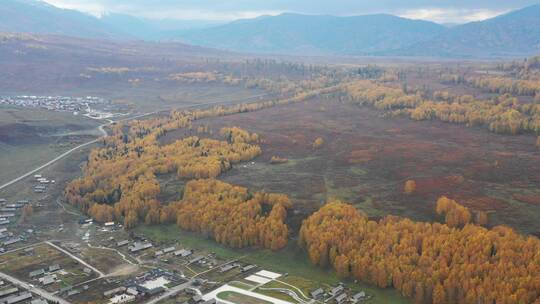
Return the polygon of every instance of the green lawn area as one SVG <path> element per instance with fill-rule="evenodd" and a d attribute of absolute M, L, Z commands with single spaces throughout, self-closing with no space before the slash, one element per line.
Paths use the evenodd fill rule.
<path fill-rule="evenodd" d="M 143 234 L 157 243 L 165 244 L 179 242 L 180 246 L 215 253 L 223 259 L 232 259 L 240 257 L 242 262 L 259 265 L 263 269 L 284 274 L 288 273 L 288 277 L 281 277 L 280 280 L 299 288 L 306 294 L 319 287 L 327 287 L 338 283 L 343 280 L 337 277 L 334 271 L 330 269 L 322 269 L 312 265 L 304 251 L 296 245 L 293 239 L 286 248 L 277 252 L 267 250 L 251 249 L 235 250 L 221 245 L 210 239 L 206 239 L 194 233 L 183 231 L 173 225 L 161 225 L 157 226 L 140 226 L 136 228 L 136 232 Z M 356 284 L 350 281 L 347 286 L 356 291 L 362 290 L 374 297 L 366 303 L 379 304 L 394 303 L 392 304 L 413 303 L 410 299 L 405 298 L 397 291 L 393 289 L 383 289 L 361 283 Z"/>
<path fill-rule="evenodd" d="M 267 288 L 282 288 L 289 289 L 297 293 L 300 297 L 304 298 L 297 289 L 292 288 L 284 283 L 286 283 L 296 287 L 305 295 L 309 296 L 310 292 L 320 287 L 322 285 L 317 282 L 312 281 L 302 277 L 291 275 L 286 277 L 278 278 L 279 281 L 272 281 L 262 286 L 262 287 Z M 331 286 L 322 286 L 328 288 Z"/>
<path fill-rule="evenodd" d="M 231 281 L 233 282 L 229 282 L 228 285 L 239 288 L 246 290 L 250 290 L 250 289 L 254 288 L 254 286 L 243 282 L 241 281 Z"/>
<path fill-rule="evenodd" d="M 232 291 L 224 291 L 217 294 L 217 298 L 238 304 L 274 304 L 271 302 L 260 299 L 247 295 L 242 294 Z"/>
<path fill-rule="evenodd" d="M 292 297 L 285 293 L 279 291 L 269 290 L 262 290 L 260 287 L 253 291 L 270 297 L 271 297 L 285 301 L 292 303 L 298 303 L 298 301 L 294 300 Z"/>
<path fill-rule="evenodd" d="M 300 297 L 306 301 L 309 301 L 309 298 L 305 298 L 298 290 L 299 288 L 305 295 L 309 295 L 309 292 L 317 288 L 312 288 L 315 286 L 321 286 L 315 282 L 310 281 L 299 277 L 293 277 L 300 279 L 296 281 L 305 282 L 309 284 L 309 288 L 303 288 L 304 286 L 296 284 L 292 284 L 291 282 L 286 282 L 289 284 L 298 288 L 298 289 L 292 287 L 277 281 L 272 281 L 262 286 L 255 291 L 265 294 L 276 297 L 279 295 L 281 296 L 277 298 L 283 299 L 290 302 L 298 302 L 287 294 L 278 291 L 264 290 L 263 289 L 273 288 L 286 289 L 296 293 Z M 291 277 L 287 277 L 287 279 L 293 278 Z"/>

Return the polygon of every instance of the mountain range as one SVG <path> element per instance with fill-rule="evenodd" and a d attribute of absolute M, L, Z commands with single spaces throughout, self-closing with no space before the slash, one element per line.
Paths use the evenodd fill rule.
<path fill-rule="evenodd" d="M 240 52 L 303 55 L 396 56 L 449 57 L 523 57 L 540 53 L 540 4 L 531 6 L 489 19 L 450 27 L 429 21 L 415 20 L 384 14 L 341 17 L 322 15 L 306 15 L 287 13 L 276 16 L 264 16 L 252 19 L 239 20 L 224 24 L 205 21 L 153 20 L 120 14 L 108 14 L 98 18 L 75 10 L 61 9 L 37 0 L 1 0 L 0 5 L 0 31 L 5 32 L 64 35 L 85 38 L 101 38 L 119 40 L 176 41 L 202 46 Z"/>
<path fill-rule="evenodd" d="M 384 14 L 348 17 L 320 16 L 293 14 L 283 14 L 278 16 L 265 16 L 248 20 L 240 20 L 221 26 L 204 29 L 188 31 L 180 35 L 182 41 L 199 45 L 245 52 L 283 53 L 292 54 L 331 54 L 352 55 L 367 54 L 394 49 L 400 49 L 436 37 L 447 29 L 443 26 L 429 21 L 412 20 Z"/>
<path fill-rule="evenodd" d="M 0 0 L 0 31 L 5 32 L 62 35 L 83 38 L 102 38 L 131 40 L 136 39 L 152 41 L 175 38 L 179 32 L 191 29 L 197 29 L 220 24 L 220 22 L 200 20 L 160 20 L 146 19 L 118 13 L 106 14 L 99 18 L 76 10 L 62 9 L 39 0 Z"/>

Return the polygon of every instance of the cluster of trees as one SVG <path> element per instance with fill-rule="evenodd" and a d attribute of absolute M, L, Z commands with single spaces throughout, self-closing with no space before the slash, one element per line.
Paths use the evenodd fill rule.
<path fill-rule="evenodd" d="M 22 209 L 22 213 L 20 221 L 23 222 L 27 222 L 29 217 L 30 217 L 33 215 L 34 211 L 33 206 L 30 204 L 26 204 Z"/>
<path fill-rule="evenodd" d="M 450 73 L 443 73 L 439 75 L 439 81 L 440 79 L 441 83 L 448 84 L 461 84 L 465 83 L 465 78 L 464 76 L 460 74 Z"/>
<path fill-rule="evenodd" d="M 517 74 L 522 74 L 522 72 L 526 72 L 532 70 L 540 69 L 540 56 L 535 56 L 526 59 L 523 61 L 517 61 L 507 62 L 501 63 L 497 65 L 497 69 L 503 71 L 508 71 L 513 72 Z"/>
<path fill-rule="evenodd" d="M 161 205 L 157 198 L 160 192 L 160 186 L 155 176 L 161 174 L 174 173 L 180 178 L 213 178 L 231 168 L 232 164 L 252 159 L 261 154 L 261 147 L 250 143 L 253 139 L 258 140 L 258 136 L 237 128 L 231 128 L 232 131 L 222 130 L 222 134 L 227 134 L 227 141 L 196 137 L 188 137 L 166 145 L 159 145 L 157 141 L 158 135 L 178 125 L 183 125 L 188 123 L 172 114 L 170 121 L 163 121 L 159 118 L 145 122 L 134 122 L 125 134 L 118 136 L 115 132 L 123 132 L 126 128 L 119 128 L 113 132 L 112 139 L 106 138 L 106 147 L 92 151 L 84 168 L 84 176 L 73 181 L 65 188 L 65 196 L 68 201 L 99 221 L 123 220 L 125 227 L 130 228 L 141 222 L 154 222 L 147 218 L 149 212 L 159 210 Z"/>
<path fill-rule="evenodd" d="M 445 222 L 448 226 L 453 227 L 463 227 L 471 222 L 472 216 L 469 209 L 459 204 L 455 201 L 450 199 L 445 196 L 441 196 L 437 201 L 436 206 L 436 210 L 437 214 L 445 216 Z"/>
<path fill-rule="evenodd" d="M 476 75 L 467 77 L 462 73 L 444 73 L 439 75 L 439 79 L 442 83 L 455 85 L 464 84 L 481 89 L 488 92 L 502 94 L 510 94 L 524 96 L 534 96 L 540 93 L 540 80 L 534 68 L 538 66 L 538 57 L 532 57 L 524 63 L 517 63 L 499 65 L 499 69 L 505 71 L 512 71 L 512 73 L 507 73 L 513 77 L 497 75 L 496 76 L 490 75 L 480 76 Z"/>
<path fill-rule="evenodd" d="M 379 77 L 385 71 L 379 67 L 370 66 L 353 71 L 347 68 L 309 65 L 256 59 L 257 60 L 247 60 L 241 63 L 209 63 L 204 67 L 198 67 L 198 71 L 187 71 L 180 73 L 170 74 L 166 79 L 186 83 L 212 83 L 216 82 L 233 86 L 241 86 L 252 89 L 260 89 L 273 94 L 281 98 L 291 97 L 308 91 L 336 85 L 351 78 L 366 77 Z"/>
<path fill-rule="evenodd" d="M 476 126 L 480 125 L 487 126 L 493 133 L 516 134 L 523 132 L 534 132 L 540 134 L 540 104 L 530 103 L 522 104 L 514 97 L 507 95 L 502 95 L 492 100 L 478 100 L 469 95 L 455 96 L 439 92 L 431 99 L 425 97 L 418 91 L 414 93 L 406 93 L 401 89 L 382 85 L 366 79 L 345 84 L 342 88 L 346 95 L 341 98 L 360 105 L 370 105 L 394 115 L 406 115 L 415 120 L 430 120 L 437 119 L 442 121 Z"/>
<path fill-rule="evenodd" d="M 390 110 L 414 108 L 423 102 L 423 97 L 419 94 L 412 95 L 404 93 L 402 89 L 379 84 L 373 81 L 367 80 L 359 80 L 343 85 L 343 90 L 345 94 L 344 99 L 360 105 L 369 105 L 381 110 Z"/>
<path fill-rule="evenodd" d="M 313 149 L 317 149 L 321 148 L 324 144 L 325 142 L 323 138 L 319 137 L 315 139 L 312 145 L 313 147 Z"/>
<path fill-rule="evenodd" d="M 218 68 L 217 65 L 214 69 L 225 71 L 238 78 L 255 78 L 263 76 L 277 78 L 282 77 L 286 75 L 291 78 L 298 79 L 313 77 L 315 75 L 331 72 L 331 73 L 335 73 L 337 68 L 324 66 L 293 62 L 288 62 L 280 60 L 255 58 L 257 59 L 249 59 L 239 62 L 220 62 L 221 64 Z"/>
<path fill-rule="evenodd" d="M 260 140 L 258 134 L 254 133 L 251 134 L 247 131 L 237 127 L 225 127 L 220 130 L 220 134 L 230 143 L 256 143 Z"/>
<path fill-rule="evenodd" d="M 386 71 L 382 68 L 379 67 L 375 65 L 369 65 L 362 67 L 358 68 L 357 73 L 360 78 L 365 79 L 377 79 L 382 77 Z"/>
<path fill-rule="evenodd" d="M 274 250 L 280 249 L 287 245 L 289 231 L 286 223 L 287 209 L 291 208 L 292 204 L 287 196 L 282 194 L 250 193 L 246 188 L 235 186 L 213 179 L 202 179 L 189 181 L 185 187 L 182 200 L 171 204 L 161 210 L 161 222 L 175 222 L 183 229 L 200 233 L 207 237 L 215 239 L 219 243 L 235 248 L 258 246 Z"/>
<path fill-rule="evenodd" d="M 287 163 L 289 159 L 281 157 L 277 156 L 272 156 L 270 160 L 270 164 L 280 164 Z"/>
<path fill-rule="evenodd" d="M 519 79 L 515 80 L 510 78 L 499 76 L 495 77 L 491 76 L 492 77 L 477 77 L 467 78 L 466 81 L 469 85 L 494 93 L 503 94 L 509 93 L 510 94 L 525 96 L 534 96 L 540 92 L 540 81 L 523 79 Z"/>
<path fill-rule="evenodd" d="M 209 83 L 217 81 L 219 76 L 215 71 L 211 71 L 213 72 L 194 72 L 180 73 L 170 74 L 168 78 L 175 81 L 183 83 Z"/>
<path fill-rule="evenodd" d="M 330 202 L 303 222 L 299 237 L 299 244 L 307 250 L 311 262 L 322 267 L 332 266 L 341 277 L 349 277 L 372 283 L 382 288 L 393 287 L 401 291 L 403 295 L 414 298 L 417 303 L 536 303 L 540 298 L 540 240 L 532 236 L 525 237 L 506 227 L 499 226 L 489 230 L 476 225 L 466 225 L 462 228 L 452 228 L 445 224 L 418 222 L 394 216 L 387 216 L 378 221 L 369 220 L 367 216 L 352 206 L 341 202 Z"/>
<path fill-rule="evenodd" d="M 405 182 L 404 189 L 404 193 L 407 194 L 411 194 L 415 192 L 416 190 L 416 181 L 412 180 L 408 180 Z"/>
<path fill-rule="evenodd" d="M 463 227 L 468 224 L 474 222 L 479 225 L 486 225 L 488 221 L 487 214 L 482 211 L 471 212 L 468 208 L 445 196 L 441 196 L 437 201 L 436 206 L 436 214 L 445 216 L 445 222 L 448 226 L 453 227 Z"/>

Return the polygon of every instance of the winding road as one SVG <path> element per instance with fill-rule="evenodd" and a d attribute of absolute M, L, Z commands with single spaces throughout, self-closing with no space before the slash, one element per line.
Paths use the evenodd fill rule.
<path fill-rule="evenodd" d="M 50 241 L 46 241 L 47 244 L 62 252 L 78 262 L 88 268 L 92 270 L 98 274 L 100 278 L 105 277 L 105 274 L 96 268 L 86 262 L 80 258 L 70 252 L 59 246 Z"/>
<path fill-rule="evenodd" d="M 31 284 L 22 281 L 16 278 L 2 272 L 0 272 L 0 278 L 10 282 L 14 285 L 20 287 L 40 296 L 52 302 L 55 302 L 59 304 L 69 304 L 69 302 L 46 291 Z"/>

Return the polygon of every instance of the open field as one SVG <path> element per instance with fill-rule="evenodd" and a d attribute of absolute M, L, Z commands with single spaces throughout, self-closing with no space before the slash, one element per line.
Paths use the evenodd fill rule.
<path fill-rule="evenodd" d="M 44 110 L 2 106 L 0 110 L 0 161 L 2 168 L 0 175 L 0 185 L 52 159 L 56 156 L 80 144 L 91 140 L 102 135 L 96 128 L 101 122 L 79 116 L 75 116 L 71 113 L 57 112 Z"/>
<path fill-rule="evenodd" d="M 225 181 L 247 187 L 254 191 L 281 192 L 291 196 L 295 205 L 294 215 L 291 223 L 295 232 L 302 219 L 319 208 L 321 204 L 329 199 L 341 199 L 352 203 L 372 217 L 377 217 L 389 214 L 405 216 L 416 220 L 431 221 L 438 220 L 434 208 L 437 198 L 445 194 L 473 210 L 488 211 L 490 225 L 505 224 L 527 233 L 540 235 L 540 223 L 535 219 L 540 207 L 531 198 L 540 196 L 540 157 L 535 146 L 535 137 L 528 135 L 515 136 L 495 135 L 484 130 L 437 122 L 417 122 L 402 118 L 384 119 L 374 110 L 333 102 L 311 102 L 199 121 L 216 131 L 225 126 L 237 126 L 261 135 L 263 139 L 263 155 L 252 163 L 239 165 L 221 177 Z M 410 179 L 415 180 L 417 185 L 415 192 L 409 195 L 403 193 L 404 183 Z M 271 156 L 285 157 L 290 161 L 283 164 L 269 164 Z M 322 137 L 326 141 L 321 149 L 313 149 L 312 144 L 317 137 Z"/>
<path fill-rule="evenodd" d="M 252 297 L 248 295 L 241 294 L 233 291 L 225 291 L 217 294 L 218 299 L 224 300 L 230 302 L 238 304 L 271 304 L 272 302 L 267 301 L 260 299 Z"/>

